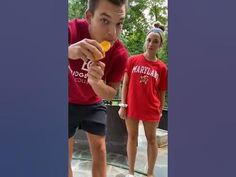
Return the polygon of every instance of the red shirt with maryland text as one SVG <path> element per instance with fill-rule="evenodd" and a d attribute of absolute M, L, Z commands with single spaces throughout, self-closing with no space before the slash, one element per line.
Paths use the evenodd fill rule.
<path fill-rule="evenodd" d="M 167 65 L 160 60 L 155 61 L 150 61 L 146 60 L 143 54 L 141 54 L 129 58 L 126 71 L 129 77 L 129 84 L 127 96 L 127 101 L 128 105 L 127 112 L 128 117 L 140 120 L 149 121 L 155 121 L 160 122 L 160 91 L 167 91 Z"/>
<path fill-rule="evenodd" d="M 86 105 L 93 104 L 101 101 L 102 99 L 96 95 L 92 88 L 87 81 L 87 75 L 88 69 L 91 63 L 91 61 L 84 62 L 82 59 L 74 60 L 69 59 L 69 102 L 77 104 Z M 105 63 L 105 69 L 103 79 L 106 83 L 113 82 L 120 82 L 123 76 L 127 61 L 128 57 L 128 52 L 119 40 L 117 40 L 106 54 L 106 58 L 99 60 Z M 68 38 L 69 40 L 69 44 L 75 43 L 85 38 L 91 39 L 88 29 L 88 23 L 84 20 L 76 19 L 69 22 L 69 30 L 68 28 L 69 34 Z"/>

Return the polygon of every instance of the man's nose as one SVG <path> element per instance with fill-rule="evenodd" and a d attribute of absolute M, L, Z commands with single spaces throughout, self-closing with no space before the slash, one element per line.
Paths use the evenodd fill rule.
<path fill-rule="evenodd" d="M 112 26 L 109 27 L 108 36 L 109 34 L 109 39 L 113 41 L 116 40 L 117 36 L 117 32 L 116 27 L 112 25 Z"/>

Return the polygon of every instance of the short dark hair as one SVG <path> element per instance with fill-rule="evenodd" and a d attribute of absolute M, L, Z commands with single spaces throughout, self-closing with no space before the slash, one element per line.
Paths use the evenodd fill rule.
<path fill-rule="evenodd" d="M 93 13 L 94 13 L 97 7 L 100 0 L 88 0 L 88 5 L 87 10 L 88 10 Z M 106 0 L 109 2 L 115 5 L 120 6 L 125 4 L 126 10 L 127 12 L 128 6 L 128 0 Z"/>

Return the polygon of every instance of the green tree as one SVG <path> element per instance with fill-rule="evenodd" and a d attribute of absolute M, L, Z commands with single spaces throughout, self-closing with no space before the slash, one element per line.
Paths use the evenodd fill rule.
<path fill-rule="evenodd" d="M 129 3 L 129 7 L 127 15 L 121 36 L 121 38 L 124 43 L 128 49 L 130 55 L 138 54 L 143 52 L 143 45 L 145 38 L 148 26 L 149 26 L 146 18 L 144 13 L 143 13 L 147 8 L 146 0 L 140 0 L 138 1 L 134 0 L 130 0 Z"/>
<path fill-rule="evenodd" d="M 158 52 L 158 57 L 167 64 L 168 64 L 168 35 L 166 31 L 164 34 L 164 38 L 162 47 L 161 48 Z"/>
<path fill-rule="evenodd" d="M 149 8 L 149 14 L 151 18 L 151 21 L 156 22 L 154 21 L 158 21 L 160 22 L 164 25 L 166 26 L 167 24 L 167 15 L 168 15 L 167 11 L 168 13 L 167 9 L 168 11 L 167 4 L 167 0 L 147 0 L 147 2 L 149 5 L 148 10 Z"/>
<path fill-rule="evenodd" d="M 84 13 L 87 7 L 87 0 L 69 0 L 68 3 L 68 17 L 69 21 L 71 19 L 78 18 L 82 18 L 84 17 Z"/>
<path fill-rule="evenodd" d="M 125 22 L 122 34 L 121 33 L 121 38 L 124 43 L 128 49 L 130 55 L 134 55 L 143 52 L 143 46 L 148 29 L 149 29 L 154 26 L 153 25 L 157 21 L 161 22 L 165 27 L 166 31 L 164 35 L 163 46 L 159 52 L 158 55 L 165 63 L 168 63 L 168 55 L 167 48 L 168 44 L 167 21 L 167 4 L 166 0 L 140 0 L 138 1 L 134 0 L 130 0 L 129 3 L 129 8 Z"/>

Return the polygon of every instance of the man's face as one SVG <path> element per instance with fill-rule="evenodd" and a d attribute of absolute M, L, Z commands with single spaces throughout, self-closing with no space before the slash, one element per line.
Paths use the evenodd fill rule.
<path fill-rule="evenodd" d="M 89 24 L 89 30 L 91 38 L 96 40 L 99 42 L 101 42 L 105 40 L 110 42 L 112 43 L 119 37 L 123 24 L 126 13 L 125 4 L 120 6 L 117 6 L 113 4 L 106 0 L 100 0 L 95 11 L 93 15 L 90 11 L 86 11 L 86 18 Z"/>

